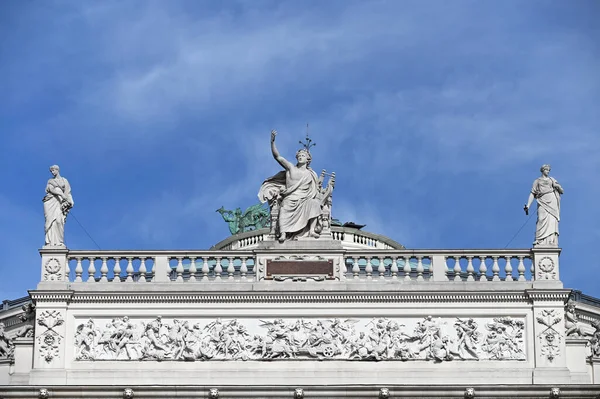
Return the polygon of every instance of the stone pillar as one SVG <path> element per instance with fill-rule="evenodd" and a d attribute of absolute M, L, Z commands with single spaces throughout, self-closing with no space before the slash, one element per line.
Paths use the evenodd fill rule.
<path fill-rule="evenodd" d="M 566 356 L 567 366 L 571 373 L 571 382 L 578 384 L 591 384 L 591 377 L 588 371 L 588 368 L 586 356 L 586 351 L 587 339 L 583 337 L 566 337 Z"/>
<path fill-rule="evenodd" d="M 564 304 L 570 295 L 570 290 L 547 290 L 535 289 L 526 291 L 533 303 L 533 334 L 528 334 L 529 339 L 534 339 L 534 358 L 535 368 L 533 372 L 533 384 L 566 384 L 571 383 L 570 372 L 567 366 L 566 343 L 564 315 Z"/>
<path fill-rule="evenodd" d="M 30 385 L 59 385 L 66 384 L 66 360 L 65 353 L 68 342 L 72 343 L 72 337 L 68 337 L 66 333 L 66 324 L 67 302 L 72 295 L 72 291 L 56 291 L 52 292 L 42 291 L 30 291 L 31 296 L 36 302 L 35 333 L 33 355 L 33 368 L 30 375 Z"/>
<path fill-rule="evenodd" d="M 443 281 L 448 281 L 448 278 L 446 274 L 447 270 L 446 257 L 442 255 L 434 255 L 431 259 L 432 277 L 432 281 L 440 282 Z"/>
<path fill-rule="evenodd" d="M 559 256 L 562 249 L 555 247 L 536 247 L 531 250 L 533 255 L 532 262 L 533 266 L 532 279 L 534 288 L 549 289 L 559 289 L 564 287 L 560 280 L 559 265 Z"/>
<path fill-rule="evenodd" d="M 41 270 L 41 282 L 69 282 L 67 258 L 68 250 L 65 248 L 45 248 L 39 250 L 42 259 Z"/>
<path fill-rule="evenodd" d="M 29 381 L 29 374 L 33 366 L 33 362 L 34 338 L 16 338 L 12 340 L 15 347 L 14 352 L 14 373 L 11 378 L 10 385 L 28 385 Z"/>

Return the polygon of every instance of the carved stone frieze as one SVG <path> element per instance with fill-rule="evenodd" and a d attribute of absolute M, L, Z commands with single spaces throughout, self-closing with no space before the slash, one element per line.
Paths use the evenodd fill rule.
<path fill-rule="evenodd" d="M 561 355 L 560 350 L 560 344 L 562 341 L 562 334 L 554 327 L 564 321 L 562 317 L 556 309 L 544 309 L 536 319 L 538 323 L 542 325 L 542 331 L 537 335 L 541 345 L 541 354 L 548 359 L 548 361 L 553 362 L 555 358 Z"/>
<path fill-rule="evenodd" d="M 524 320 L 507 317 L 468 319 L 443 319 L 430 316 L 420 319 L 392 319 L 386 318 L 364 319 L 294 319 L 259 320 L 255 319 L 207 320 L 166 320 L 159 316 L 150 320 L 132 319 L 125 317 L 111 319 L 90 319 L 77 326 L 74 339 L 76 361 L 96 361 L 105 360 L 128 361 L 151 360 L 156 361 L 261 360 L 265 361 L 285 359 L 310 360 L 423 361 L 441 362 L 455 360 L 525 360 Z"/>
<path fill-rule="evenodd" d="M 63 324 L 64 320 L 59 310 L 47 310 L 42 312 L 37 319 L 37 324 L 46 329 L 37 336 L 39 352 L 49 364 L 54 358 L 59 356 L 59 345 L 64 337 L 55 330 L 55 328 Z"/>

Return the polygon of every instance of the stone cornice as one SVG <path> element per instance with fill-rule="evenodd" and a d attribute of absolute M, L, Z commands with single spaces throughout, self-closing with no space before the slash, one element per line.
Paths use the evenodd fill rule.
<path fill-rule="evenodd" d="M 62 290 L 58 291 L 50 290 L 31 290 L 29 292 L 31 297 L 34 302 L 69 302 L 73 295 L 74 291 L 70 290 Z"/>
<path fill-rule="evenodd" d="M 331 293 L 314 292 L 292 293 L 283 292 L 269 293 L 239 293 L 217 292 L 204 293 L 190 292 L 169 293 L 163 292 L 130 293 L 116 292 L 75 293 L 67 299 L 71 303 L 225 303 L 332 303 L 486 303 L 500 302 L 521 303 L 529 303 L 527 296 L 523 292 L 505 293 L 497 293 L 493 292 L 483 293 L 424 292 L 409 292 L 405 293 L 389 292 L 383 292 L 377 293 L 369 292 Z"/>
<path fill-rule="evenodd" d="M 525 290 L 527 297 L 533 301 L 561 301 L 566 302 L 569 298 L 571 290 L 567 289 L 533 289 L 531 290 Z"/>
<path fill-rule="evenodd" d="M 385 387 L 389 389 L 391 398 L 463 398 L 467 386 L 475 389 L 476 397 L 483 397 L 491 399 L 510 398 L 548 398 L 551 388 L 557 385 L 438 385 L 404 385 L 382 384 L 377 386 L 341 385 L 315 386 L 301 386 L 307 398 L 377 398 L 380 388 Z M 96 398 L 100 399 L 123 398 L 123 388 L 132 388 L 136 397 L 153 398 L 163 398 L 176 396 L 183 398 L 200 398 L 208 397 L 208 391 L 213 386 L 207 385 L 140 386 L 132 385 L 125 386 L 103 385 L 82 386 L 78 385 L 68 386 L 47 386 L 52 398 Z M 270 386 L 234 386 L 218 387 L 220 396 L 224 398 L 290 398 L 294 396 L 290 393 L 298 386 L 279 385 L 274 377 L 274 384 Z M 598 399 L 598 385 L 560 385 L 560 398 Z M 0 397 L 7 399 L 20 398 L 30 398 L 36 395 L 40 387 L 22 386 L 0 386 Z"/>

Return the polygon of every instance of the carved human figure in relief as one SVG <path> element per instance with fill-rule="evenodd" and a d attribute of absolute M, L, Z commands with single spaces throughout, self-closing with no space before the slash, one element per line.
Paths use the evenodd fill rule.
<path fill-rule="evenodd" d="M 551 168 L 547 163 L 540 168 L 542 175 L 534 181 L 527 203 L 524 208 L 526 214 L 528 214 L 530 205 L 535 198 L 538 204 L 537 213 L 537 219 L 534 246 L 558 246 L 559 225 L 560 217 L 560 206 L 561 196 L 564 192 L 562 186 L 553 178 L 549 176 Z"/>
<path fill-rule="evenodd" d="M 281 156 L 275 144 L 276 133 L 274 129 L 271 133 L 271 145 L 272 155 L 285 170 L 265 180 L 261 187 L 258 196 L 262 203 L 269 201 L 271 208 L 272 224 L 272 232 L 277 234 L 278 241 L 282 242 L 289 238 L 305 236 L 318 238 L 322 229 L 320 221 L 324 205 L 333 188 L 333 183 L 330 179 L 327 189 L 322 189 L 316 174 L 310 167 L 312 157 L 307 147 L 298 150 L 296 154 L 297 164 L 293 164 Z"/>
<path fill-rule="evenodd" d="M 43 199 L 45 222 L 45 247 L 65 247 L 64 240 L 64 228 L 67 215 L 74 204 L 73 198 L 71 194 L 71 188 L 67 179 L 61 176 L 59 170 L 59 165 L 54 165 L 49 168 L 53 176 L 48 180 L 46 188 L 46 194 Z"/>
<path fill-rule="evenodd" d="M 5 332 L 5 327 L 4 323 L 0 322 L 0 359 L 8 358 L 9 360 L 13 355 L 14 347 L 11 339 L 9 339 Z"/>

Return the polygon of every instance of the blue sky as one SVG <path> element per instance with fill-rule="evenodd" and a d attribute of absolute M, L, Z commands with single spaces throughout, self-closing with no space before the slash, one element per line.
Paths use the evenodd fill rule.
<path fill-rule="evenodd" d="M 269 131 L 276 127 L 280 152 L 292 160 L 308 121 L 314 142 L 313 167 L 337 172 L 333 214 L 338 219 L 367 224 L 366 230 L 387 235 L 410 248 L 503 248 L 527 219 L 522 209 L 541 164 L 552 163 L 552 174 L 564 187 L 561 229 L 561 276 L 566 286 L 600 298 L 600 272 L 594 254 L 600 240 L 600 156 L 600 27 L 597 23 L 600 7 L 598 1 L 308 1 L 102 1 L 5 1 L 0 3 L 0 154 L 5 170 L 0 196 L 1 299 L 21 297 L 36 286 L 40 275 L 39 249 L 43 243 L 43 194 L 49 165 L 57 163 L 73 187 L 74 214 L 103 249 L 206 249 L 230 234 L 215 209 L 254 205 L 260 182 L 280 169 L 269 153 Z M 72 217 L 67 221 L 67 245 L 73 249 L 94 249 L 94 244 Z M 517 248 L 531 247 L 535 223 L 535 215 L 509 246 Z"/>

